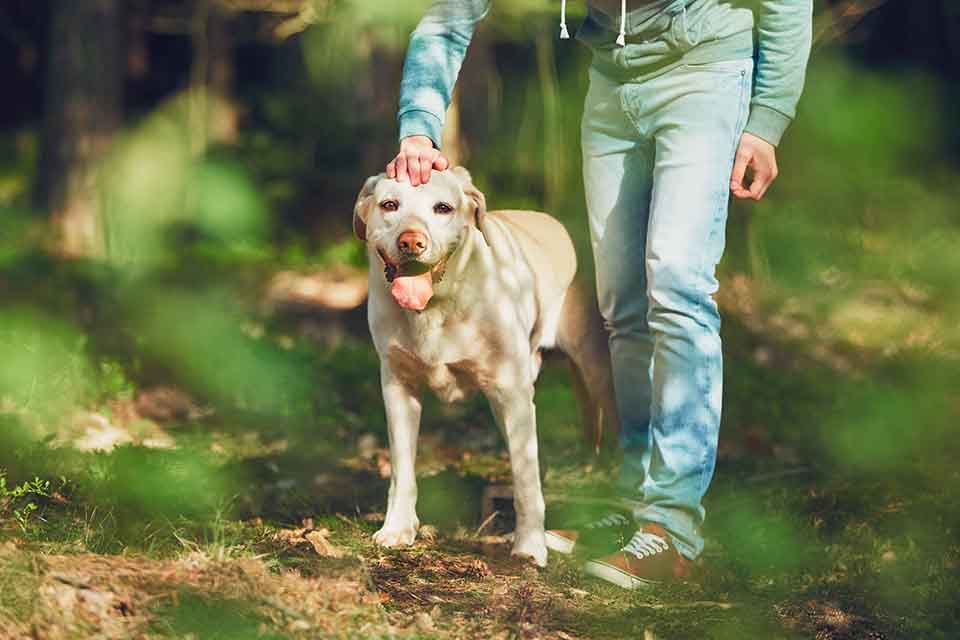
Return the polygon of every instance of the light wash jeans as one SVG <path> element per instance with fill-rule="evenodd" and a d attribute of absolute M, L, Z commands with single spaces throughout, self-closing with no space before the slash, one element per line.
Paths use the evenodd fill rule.
<path fill-rule="evenodd" d="M 714 272 L 724 250 L 730 179 L 736 149 L 749 113 L 753 60 L 743 59 L 677 67 L 641 83 L 617 83 L 592 68 L 582 123 L 583 168 L 590 228 L 596 265 L 599 306 L 609 331 L 616 397 L 622 426 L 621 439 L 624 455 L 618 488 L 639 522 L 659 523 L 669 531 L 677 548 L 685 557 L 696 558 L 704 546 L 699 530 L 705 515 L 701 502 L 715 469 L 722 399 L 722 360 L 719 312 L 712 296 L 719 287 Z"/>

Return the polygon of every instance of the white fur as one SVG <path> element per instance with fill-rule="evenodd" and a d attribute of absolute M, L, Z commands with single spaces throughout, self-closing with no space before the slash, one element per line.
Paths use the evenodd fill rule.
<path fill-rule="evenodd" d="M 547 555 L 544 533 L 544 502 L 540 483 L 533 388 L 540 362 L 537 345 L 531 345 L 530 338 L 539 322 L 544 342 L 553 343 L 563 298 L 548 301 L 549 317 L 542 318 L 536 295 L 537 276 L 507 225 L 488 215 L 481 233 L 476 224 L 476 201 L 465 195 L 469 174 L 450 172 L 434 173 L 429 184 L 416 187 L 384 178 L 366 185 L 367 201 L 362 193 L 356 209 L 365 224 L 370 261 L 369 327 L 381 362 L 381 379 L 390 439 L 392 470 L 386 520 L 373 539 L 386 547 L 413 543 L 419 523 L 416 513 L 417 489 L 414 468 L 421 409 L 419 391 L 424 385 L 448 402 L 462 399 L 477 389 L 486 395 L 508 446 L 513 473 L 517 527 L 512 553 L 545 566 Z M 448 258 L 443 280 L 435 285 L 434 297 L 422 313 L 403 309 L 392 299 L 378 251 L 399 262 L 396 241 L 400 233 L 413 228 L 425 232 L 431 244 L 421 260 L 429 264 Z M 436 214 L 433 207 L 441 200 L 456 207 L 453 214 Z M 384 211 L 379 204 L 388 200 L 400 202 L 397 211 Z"/>

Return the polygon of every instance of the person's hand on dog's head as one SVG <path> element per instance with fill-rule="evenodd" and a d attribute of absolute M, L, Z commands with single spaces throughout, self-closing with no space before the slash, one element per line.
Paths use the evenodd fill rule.
<path fill-rule="evenodd" d="M 402 138 L 400 145 L 400 149 L 396 157 L 387 164 L 386 171 L 387 177 L 402 182 L 409 179 L 412 186 L 418 186 L 429 182 L 432 170 L 445 171 L 449 166 L 449 161 L 439 150 L 435 148 L 431 139 L 427 136 L 418 135 Z"/>

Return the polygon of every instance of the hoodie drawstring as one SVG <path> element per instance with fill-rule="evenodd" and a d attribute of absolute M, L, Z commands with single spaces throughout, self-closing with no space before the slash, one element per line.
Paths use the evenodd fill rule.
<path fill-rule="evenodd" d="M 566 23 L 566 0 L 561 0 L 561 11 L 560 34 L 560 39 L 569 39 L 569 35 Z"/>
<path fill-rule="evenodd" d="M 626 24 L 626 15 L 627 9 L 626 4 L 626 0 L 621 0 L 621 5 L 620 28 L 619 34 L 616 40 L 617 44 L 622 47 L 625 46 Z"/>
<path fill-rule="evenodd" d="M 626 24 L 627 0 L 621 0 L 620 23 L 620 28 L 616 43 L 621 47 L 625 46 Z M 569 34 L 566 22 L 566 0 L 561 0 L 560 36 L 560 39 L 569 39 Z"/>

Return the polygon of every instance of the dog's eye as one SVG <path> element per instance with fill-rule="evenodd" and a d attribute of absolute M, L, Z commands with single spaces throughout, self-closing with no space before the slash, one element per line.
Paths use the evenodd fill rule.
<path fill-rule="evenodd" d="M 453 211 L 453 207 L 447 203 L 441 202 L 434 205 L 434 212 L 438 214 L 448 214 Z"/>
<path fill-rule="evenodd" d="M 399 208 L 399 203 L 395 200 L 386 200 L 380 203 L 381 208 L 386 211 L 395 211 Z"/>

